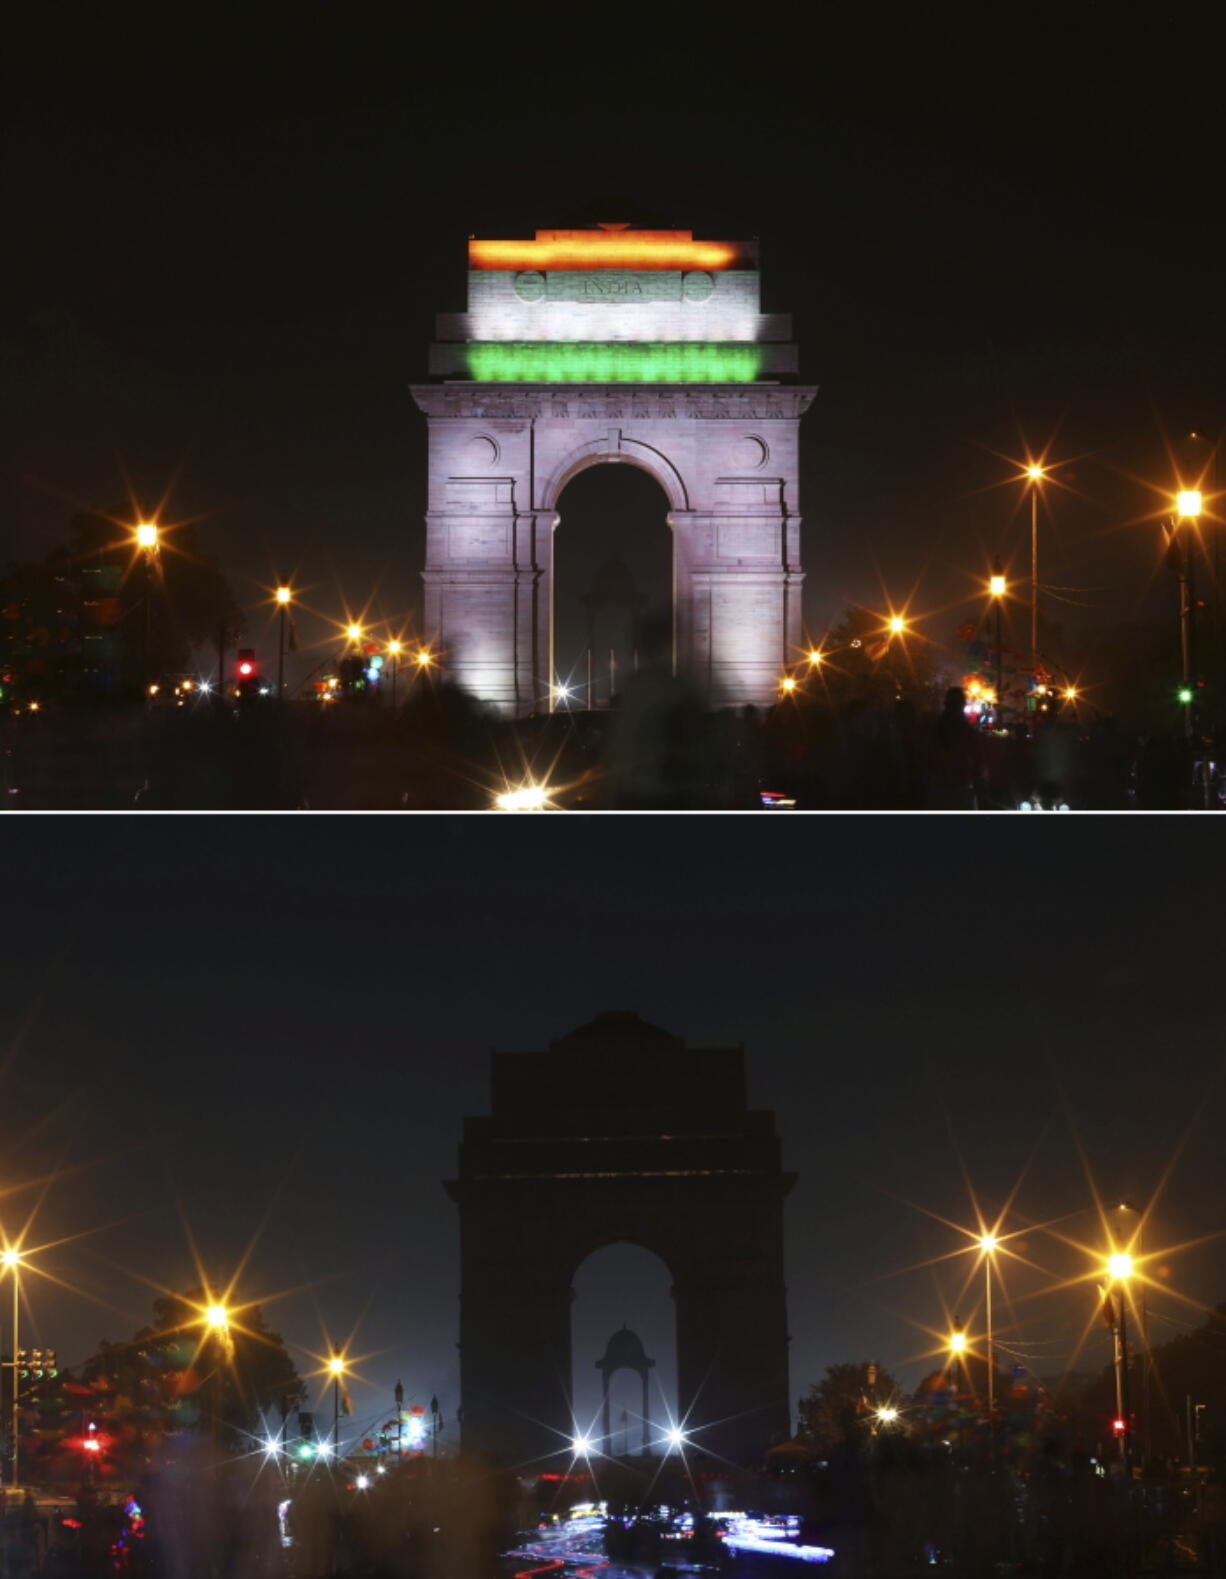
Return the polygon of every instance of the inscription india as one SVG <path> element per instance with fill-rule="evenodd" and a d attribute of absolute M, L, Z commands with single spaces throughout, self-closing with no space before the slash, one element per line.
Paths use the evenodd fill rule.
<path fill-rule="evenodd" d="M 600 270 L 596 271 L 523 271 L 515 275 L 514 288 L 517 296 L 523 301 L 560 301 L 567 302 L 614 299 L 648 303 L 676 301 L 699 302 L 709 300 L 716 287 L 714 275 L 703 271 L 660 271 Z"/>

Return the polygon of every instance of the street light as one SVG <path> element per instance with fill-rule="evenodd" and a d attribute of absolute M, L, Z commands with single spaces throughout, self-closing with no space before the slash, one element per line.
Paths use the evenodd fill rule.
<path fill-rule="evenodd" d="M 333 1449 L 335 1455 L 339 1460 L 339 1429 L 341 1380 L 347 1368 L 344 1356 L 333 1354 L 328 1361 L 328 1370 L 334 1381 L 334 1416 Z"/>
<path fill-rule="evenodd" d="M 20 1383 L 19 1360 L 20 1269 L 22 1260 L 19 1250 L 9 1247 L 0 1256 L 0 1262 L 13 1275 L 12 1357 L 12 1373 L 13 1377 L 11 1411 L 12 1451 L 12 1484 L 15 1488 L 19 1483 L 19 1432 L 20 1414 L 19 1401 Z"/>
<path fill-rule="evenodd" d="M 992 573 L 989 580 L 989 593 L 994 605 L 996 700 L 996 715 L 998 724 L 1002 713 L 1003 681 L 1002 610 L 1007 588 L 1007 583 L 999 557 L 994 561 Z"/>
<path fill-rule="evenodd" d="M 279 622 L 278 677 L 278 700 L 282 700 L 284 693 L 284 673 L 286 618 L 287 608 L 292 600 L 292 590 L 287 586 L 278 586 L 275 593 L 276 602 L 278 606 Z"/>
<path fill-rule="evenodd" d="M 1195 694 L 1193 678 L 1194 659 L 1192 622 L 1194 605 L 1192 548 L 1188 523 L 1193 529 L 1203 509 L 1203 495 L 1199 489 L 1181 489 L 1174 495 L 1174 511 L 1165 526 L 1168 545 L 1179 585 L 1179 610 L 1181 677 L 1179 699 L 1184 707 L 1185 736 L 1190 740 L 1194 734 L 1196 722 L 1192 706 Z"/>
<path fill-rule="evenodd" d="M 1037 503 L 1040 485 L 1046 476 L 1046 470 L 1041 464 L 1032 463 L 1024 469 L 1030 485 L 1031 519 L 1031 650 L 1032 668 L 1037 670 L 1038 662 L 1038 552 Z"/>
<path fill-rule="evenodd" d="M 1132 1456 L 1131 1437 L 1131 1418 L 1126 1313 L 1127 1290 L 1123 1287 L 1134 1272 L 1133 1256 L 1125 1252 L 1115 1252 L 1106 1257 L 1105 1268 L 1108 1278 L 1102 1289 L 1107 1309 L 1110 1315 L 1114 1342 L 1114 1359 L 1117 1421 L 1122 1422 L 1122 1430 L 1118 1431 L 1121 1458 L 1126 1469 L 1131 1469 Z"/>
<path fill-rule="evenodd" d="M 144 632 L 143 675 L 145 689 L 148 693 L 151 670 L 151 626 L 155 560 L 158 553 L 160 529 L 155 522 L 139 522 L 134 529 L 134 540 L 144 559 L 145 577 L 145 609 Z"/>
<path fill-rule="evenodd" d="M 896 1407 L 889 1405 L 883 1405 L 876 1410 L 876 1420 L 883 1425 L 887 1425 L 896 1421 L 899 1416 L 899 1411 Z"/>
<path fill-rule="evenodd" d="M 950 1334 L 948 1345 L 951 1352 L 955 1354 L 965 1353 L 967 1346 L 967 1339 L 965 1333 L 960 1330 L 955 1330 Z"/>
<path fill-rule="evenodd" d="M 807 660 L 812 667 L 819 667 L 825 660 L 825 654 L 819 649 L 811 649 L 807 655 Z"/>
<path fill-rule="evenodd" d="M 891 634 L 896 635 L 901 635 L 906 633 L 907 627 L 907 622 L 904 616 L 898 615 L 892 615 L 888 621 L 888 629 Z"/>
<path fill-rule="evenodd" d="M 987 1399 L 989 1430 L 993 1430 L 995 1399 L 995 1372 L 993 1336 L 992 1283 L 993 1254 L 1000 1243 L 994 1234 L 986 1233 L 979 1237 L 978 1245 L 983 1257 L 985 1276 L 985 1293 L 987 1340 Z"/>
<path fill-rule="evenodd" d="M 797 687 L 797 682 L 795 678 L 791 676 L 783 676 L 779 682 L 781 691 L 787 694 L 795 691 Z"/>
<path fill-rule="evenodd" d="M 396 690 L 400 657 L 403 651 L 403 644 L 400 640 L 392 639 L 387 643 L 387 653 L 392 660 L 391 673 L 391 706 L 394 712 L 396 704 Z"/>

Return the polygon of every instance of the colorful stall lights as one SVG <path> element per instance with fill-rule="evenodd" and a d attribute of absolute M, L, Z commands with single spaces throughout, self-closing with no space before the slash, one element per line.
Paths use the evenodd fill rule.
<path fill-rule="evenodd" d="M 476 381 L 542 382 L 647 383 L 754 382 L 761 367 L 761 351 L 755 346 L 733 343 L 697 342 L 693 343 L 475 342 L 465 348 L 469 374 Z"/>

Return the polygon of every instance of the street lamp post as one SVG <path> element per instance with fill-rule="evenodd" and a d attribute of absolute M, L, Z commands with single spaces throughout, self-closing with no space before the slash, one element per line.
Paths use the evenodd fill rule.
<path fill-rule="evenodd" d="M 154 582 L 154 566 L 159 544 L 159 529 L 155 522 L 140 522 L 135 528 L 135 542 L 143 557 L 145 572 L 145 597 L 143 657 L 143 692 L 147 697 L 151 680 L 152 617 Z"/>
<path fill-rule="evenodd" d="M 1045 475 L 1045 467 L 1033 462 L 1025 470 L 1031 485 L 1031 650 L 1032 669 L 1038 669 L 1038 541 L 1037 502 L 1040 483 Z"/>
<path fill-rule="evenodd" d="M 994 1431 L 995 1387 L 995 1365 L 993 1339 L 992 1276 L 992 1255 L 999 1243 L 994 1235 L 986 1234 L 980 1238 L 979 1245 L 984 1257 L 987 1340 L 987 1396 L 989 1429 Z"/>
<path fill-rule="evenodd" d="M 1167 533 L 1179 586 L 1179 618 L 1181 673 L 1181 701 L 1184 707 L 1185 735 L 1190 741 L 1195 732 L 1193 667 L 1194 649 L 1192 622 L 1194 602 L 1193 591 L 1193 564 L 1191 538 L 1192 526 L 1201 514 L 1203 499 L 1200 490 L 1181 490 L 1176 494 L 1174 511 L 1167 524 Z"/>
<path fill-rule="evenodd" d="M 21 1263 L 20 1253 L 15 1249 L 5 1249 L 0 1258 L 3 1264 L 12 1274 L 13 1283 L 12 1346 L 12 1389 L 11 1412 L 12 1456 L 11 1485 L 15 1488 L 19 1485 L 19 1434 L 20 1412 L 19 1395 L 20 1391 L 19 1346 L 20 1285 L 19 1270 Z"/>
<path fill-rule="evenodd" d="M 276 601 L 278 606 L 279 620 L 278 661 L 278 701 L 284 700 L 284 668 L 286 641 L 286 626 L 287 610 L 292 598 L 292 590 L 287 586 L 279 586 L 276 590 Z"/>
<path fill-rule="evenodd" d="M 399 663 L 403 648 L 403 643 L 399 640 L 394 639 L 388 642 L 388 654 L 392 660 L 391 669 L 391 706 L 394 713 L 396 705 L 396 694 Z"/>
<path fill-rule="evenodd" d="M 1131 1254 L 1117 1253 L 1110 1256 L 1107 1263 L 1108 1282 L 1106 1292 L 1112 1319 L 1116 1405 L 1116 1417 L 1122 1428 L 1119 1433 L 1121 1459 L 1127 1471 L 1132 1468 L 1131 1413 L 1125 1284 L 1132 1271 L 1133 1263 Z"/>
<path fill-rule="evenodd" d="M 205 1308 L 205 1322 L 215 1335 L 217 1350 L 212 1380 L 211 1435 L 214 1460 L 220 1457 L 221 1421 L 224 1367 L 230 1352 L 229 1311 L 223 1303 L 212 1303 Z"/>
<path fill-rule="evenodd" d="M 1142 1345 L 1144 1353 L 1141 1371 L 1141 1431 L 1143 1466 L 1148 1466 L 1150 1455 L 1150 1378 L 1151 1366 L 1148 1335 L 1146 1282 L 1142 1279 L 1139 1298 L 1139 1316 Z M 1139 1256 L 1144 1259 L 1144 1217 L 1140 1209 L 1127 1200 L 1119 1203 L 1118 1210 L 1130 1212 L 1138 1219 L 1137 1251 Z"/>
<path fill-rule="evenodd" d="M 345 1371 L 345 1361 L 341 1355 L 333 1355 L 329 1361 L 329 1370 L 333 1378 L 334 1390 L 333 1456 L 335 1461 L 339 1462 L 339 1431 L 341 1378 Z"/>
<path fill-rule="evenodd" d="M 996 694 L 996 715 L 998 725 L 1003 715 L 1003 655 L 1002 632 L 1002 605 L 1007 589 L 1007 583 L 999 557 L 994 562 L 989 584 L 989 590 L 994 607 L 995 686 Z"/>

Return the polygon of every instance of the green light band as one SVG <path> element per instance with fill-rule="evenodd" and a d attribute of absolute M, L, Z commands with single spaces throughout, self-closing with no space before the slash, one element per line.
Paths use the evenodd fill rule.
<path fill-rule="evenodd" d="M 582 342 L 487 342 L 468 344 L 465 349 L 469 374 L 476 381 L 573 382 L 753 382 L 759 375 L 762 357 L 757 345 L 700 342 L 612 343 Z"/>

